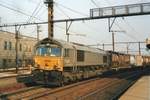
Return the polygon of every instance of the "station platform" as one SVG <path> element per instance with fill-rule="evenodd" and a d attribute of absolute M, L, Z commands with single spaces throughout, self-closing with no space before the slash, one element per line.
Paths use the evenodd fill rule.
<path fill-rule="evenodd" d="M 10 77 L 14 77 L 21 74 L 30 74 L 32 72 L 30 70 L 26 69 L 19 69 L 17 74 L 15 70 L 15 69 L 11 68 L 13 69 L 9 69 L 4 71 L 0 70 L 0 79 L 3 78 Z"/>
<path fill-rule="evenodd" d="M 0 79 L 2 78 L 9 77 L 13 76 L 11 77 L 16 76 L 18 75 L 16 73 L 12 73 L 8 72 L 10 73 L 6 72 L 8 73 L 4 72 L 6 73 L 0 73 Z"/>
<path fill-rule="evenodd" d="M 132 86 L 121 96 L 119 100 L 150 100 L 150 74 L 146 74 L 148 75 L 143 76 Z"/>

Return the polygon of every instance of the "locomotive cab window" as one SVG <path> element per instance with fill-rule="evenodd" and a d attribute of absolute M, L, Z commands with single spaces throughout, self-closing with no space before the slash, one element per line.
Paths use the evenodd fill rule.
<path fill-rule="evenodd" d="M 54 56 L 58 57 L 61 56 L 61 48 L 57 47 L 43 46 L 42 47 L 38 47 L 36 50 L 36 55 L 41 56 Z"/>
<path fill-rule="evenodd" d="M 77 50 L 77 61 L 84 61 L 84 55 L 85 57 L 84 52 L 83 50 Z"/>

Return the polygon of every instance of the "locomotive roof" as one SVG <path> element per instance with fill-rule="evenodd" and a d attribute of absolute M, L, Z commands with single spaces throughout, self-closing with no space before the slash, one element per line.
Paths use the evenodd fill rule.
<path fill-rule="evenodd" d="M 96 48 L 94 48 L 87 46 L 83 44 L 74 43 L 70 42 L 67 42 L 62 40 L 52 39 L 46 38 L 38 42 L 36 46 L 40 45 L 41 44 L 47 44 L 47 43 L 60 45 L 61 47 L 70 49 L 74 49 L 75 47 L 76 50 L 80 50 L 93 52 L 98 53 L 106 54 L 106 51 Z"/>
<path fill-rule="evenodd" d="M 78 50 L 88 51 L 93 52 L 105 54 L 107 53 L 103 50 L 95 48 L 90 47 L 83 44 L 76 43 L 63 41 L 64 40 L 56 40 L 59 41 L 61 43 L 63 48 L 67 48 L 74 49 L 74 48 Z"/>

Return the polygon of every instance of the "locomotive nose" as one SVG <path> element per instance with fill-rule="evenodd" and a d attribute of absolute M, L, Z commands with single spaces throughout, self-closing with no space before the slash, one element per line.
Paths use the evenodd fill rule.
<path fill-rule="evenodd" d="M 63 70 L 63 66 L 62 68 L 63 64 L 63 58 L 59 57 L 35 57 L 36 64 L 37 62 L 39 64 L 38 68 L 40 69 L 47 70 L 59 70 L 59 71 Z"/>
<path fill-rule="evenodd" d="M 47 62 L 45 65 L 46 66 L 48 66 Z"/>

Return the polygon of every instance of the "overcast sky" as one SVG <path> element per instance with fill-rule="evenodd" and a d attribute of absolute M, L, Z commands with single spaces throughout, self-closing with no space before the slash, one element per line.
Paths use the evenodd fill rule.
<path fill-rule="evenodd" d="M 0 0 L 0 10 L 1 24 L 32 22 L 38 22 L 47 21 L 47 8 L 45 4 L 44 5 L 43 0 Z M 54 5 L 54 19 L 63 19 L 74 18 L 85 17 L 89 17 L 89 10 L 92 8 L 123 5 L 139 3 L 143 3 L 150 2 L 150 0 L 92 0 L 97 4 L 95 4 L 90 0 L 54 0 L 55 4 Z M 94 44 L 111 43 L 111 33 L 108 32 L 108 19 L 100 19 L 98 20 L 85 21 L 77 22 L 73 22 L 70 28 L 69 33 L 72 33 L 73 35 L 70 36 L 70 41 L 75 42 L 86 44 Z M 127 41 L 145 41 L 146 38 L 150 37 L 150 15 L 145 15 L 141 16 L 138 16 L 121 18 L 117 18 L 115 23 L 113 27 L 113 30 L 122 30 L 127 32 L 125 33 L 115 33 L 115 40 L 116 42 Z M 54 38 L 65 40 L 66 40 L 65 29 L 65 23 L 59 23 L 55 24 L 55 29 Z M 24 27 L 21 27 L 20 32 L 25 35 L 32 36 L 36 37 L 36 27 L 34 26 L 28 26 Z M 41 29 L 43 31 L 39 34 L 41 39 L 45 37 L 47 37 L 47 25 L 41 25 Z M 126 50 L 126 45 L 116 45 L 116 50 L 120 51 L 125 50 Z M 129 49 L 136 50 L 134 51 L 138 50 L 137 44 L 129 44 Z M 3 28 L 3 30 L 6 30 L 14 32 L 14 28 Z M 85 36 L 78 36 L 74 34 L 80 34 L 87 35 Z M 32 14 L 36 17 L 29 18 Z M 145 44 L 144 46 L 143 44 L 141 48 L 145 48 Z M 111 47 L 106 47 L 106 49 L 111 49 Z"/>

